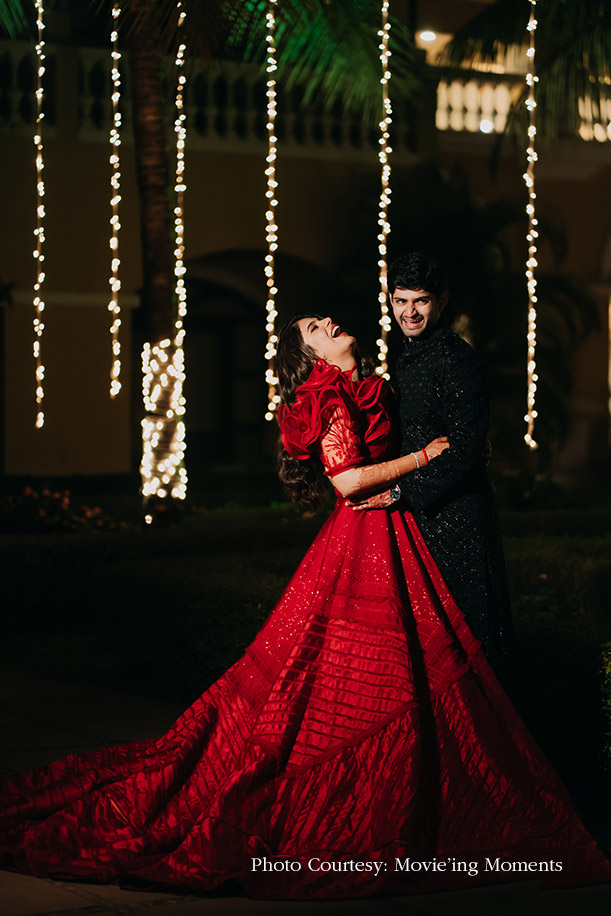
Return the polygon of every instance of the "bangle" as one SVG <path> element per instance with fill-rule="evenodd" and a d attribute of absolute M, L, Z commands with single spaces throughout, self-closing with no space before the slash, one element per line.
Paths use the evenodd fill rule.
<path fill-rule="evenodd" d="M 423 449 L 421 450 L 424 456 L 425 465 L 428 465 L 429 461 L 429 459 L 427 453 L 425 449 Z"/>
<path fill-rule="evenodd" d="M 419 458 L 417 453 L 412 453 L 413 458 L 414 457 L 416 464 L 417 468 L 420 468 L 421 466 Z"/>

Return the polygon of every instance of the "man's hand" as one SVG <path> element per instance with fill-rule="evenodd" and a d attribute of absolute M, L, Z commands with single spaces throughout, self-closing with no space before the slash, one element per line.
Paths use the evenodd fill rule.
<path fill-rule="evenodd" d="M 351 506 L 354 510 L 362 510 L 388 508 L 395 504 L 390 495 L 390 489 L 388 490 L 370 497 L 362 501 L 348 501 L 347 505 Z"/>

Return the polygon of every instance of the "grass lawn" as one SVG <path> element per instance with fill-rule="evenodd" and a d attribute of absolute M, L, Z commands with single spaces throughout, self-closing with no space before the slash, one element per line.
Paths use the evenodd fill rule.
<path fill-rule="evenodd" d="M 267 616 L 324 519 L 301 516 L 293 507 L 282 504 L 265 508 L 217 508 L 187 518 L 176 528 L 0 536 L 2 553 L 1 600 L 6 615 L 0 659 L 3 664 L 44 674 L 189 703 L 240 656 Z M 514 703 L 583 808 L 591 807 L 593 821 L 602 808 L 605 782 L 605 733 L 611 729 L 603 714 L 601 669 L 603 644 L 611 639 L 611 540 L 608 511 L 513 513 L 505 516 L 507 562 L 518 639 L 514 663 L 501 677 Z"/>

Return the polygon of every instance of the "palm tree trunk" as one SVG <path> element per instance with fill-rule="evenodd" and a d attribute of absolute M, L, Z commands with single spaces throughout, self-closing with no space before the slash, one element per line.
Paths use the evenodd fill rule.
<path fill-rule="evenodd" d="M 163 106 L 163 87 L 161 77 L 161 54 L 152 16 L 141 18 L 138 28 L 130 35 L 129 52 L 133 107 L 133 126 L 135 138 L 136 167 L 140 198 L 143 264 L 143 298 L 146 332 L 148 339 L 157 340 L 173 337 L 174 317 L 173 290 L 174 284 L 173 261 L 169 192 L 170 182 L 167 156 Z"/>
<path fill-rule="evenodd" d="M 144 409 L 141 471 L 144 519 L 149 524 L 163 524 L 176 519 L 178 506 L 186 491 L 186 474 L 183 463 L 184 447 L 184 415 L 182 349 L 175 346 L 173 227 L 170 212 L 170 182 L 164 120 L 164 94 L 161 73 L 161 55 L 153 5 L 141 7 L 137 28 L 132 30 L 129 42 L 137 177 L 140 197 L 143 264 L 143 300 L 145 343 L 143 354 L 143 379 Z"/>

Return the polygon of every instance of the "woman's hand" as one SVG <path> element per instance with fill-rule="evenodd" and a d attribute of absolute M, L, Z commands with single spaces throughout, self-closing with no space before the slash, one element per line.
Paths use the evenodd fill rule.
<path fill-rule="evenodd" d="M 356 510 L 362 510 L 386 508 L 390 508 L 395 504 L 390 495 L 390 489 L 363 499 L 358 499 L 359 496 L 350 494 L 347 504 Z M 425 450 L 418 452 L 412 453 L 400 459 L 402 461 L 408 458 L 412 460 L 416 458 L 416 465 L 411 468 L 413 470 L 422 467 L 422 458 L 418 459 L 417 455 L 422 455 L 422 451 L 426 451 L 427 462 L 440 455 L 447 449 L 451 447 L 446 436 L 437 438 L 427 445 Z M 350 474 L 350 471 L 345 471 L 344 475 Z"/>
<path fill-rule="evenodd" d="M 425 447 L 424 451 L 425 451 L 429 461 L 437 457 L 450 447 L 448 438 L 444 436 L 435 439 Z"/>
<path fill-rule="evenodd" d="M 354 500 L 347 501 L 347 506 L 348 505 L 355 510 L 363 510 L 389 508 L 396 504 L 390 495 L 390 490 L 387 490 L 382 493 L 372 496 L 365 500 L 358 502 Z"/>

